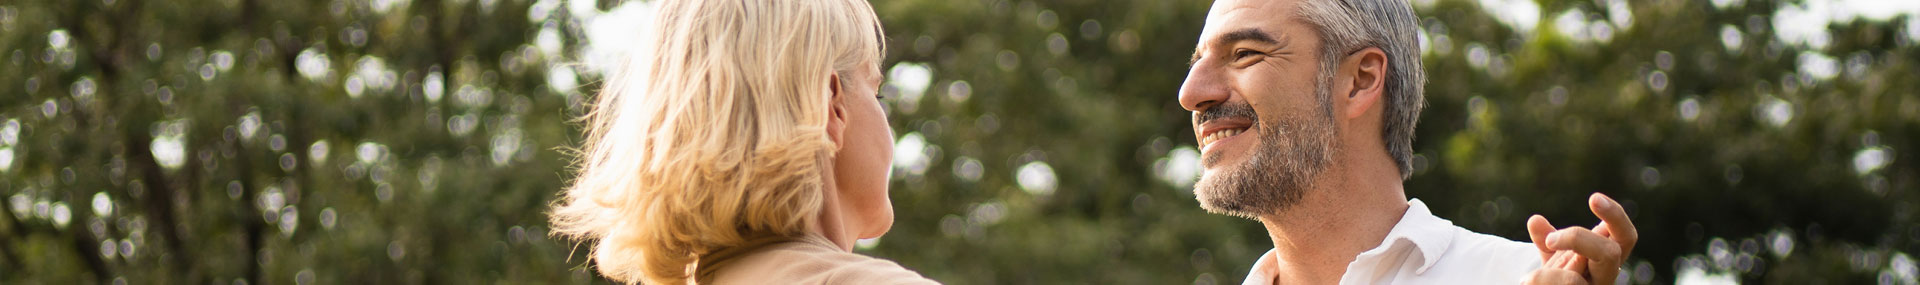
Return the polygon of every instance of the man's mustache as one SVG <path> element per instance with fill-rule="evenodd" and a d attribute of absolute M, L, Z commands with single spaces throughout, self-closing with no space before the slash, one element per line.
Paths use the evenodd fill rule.
<path fill-rule="evenodd" d="M 1198 125 L 1203 125 L 1213 120 L 1228 118 L 1241 118 L 1253 122 L 1259 122 L 1258 117 L 1253 108 L 1248 103 L 1242 102 L 1227 102 L 1206 109 L 1196 113 L 1195 122 Z"/>

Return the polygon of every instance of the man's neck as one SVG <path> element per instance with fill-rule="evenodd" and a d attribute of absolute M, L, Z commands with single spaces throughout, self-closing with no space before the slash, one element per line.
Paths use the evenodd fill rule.
<path fill-rule="evenodd" d="M 1306 192 L 1298 203 L 1282 211 L 1261 218 L 1276 248 L 1270 262 L 1275 268 L 1255 270 L 1272 270 L 1278 284 L 1326 284 L 1337 283 L 1349 265 L 1360 253 L 1378 246 L 1409 208 L 1399 177 L 1381 181 L 1380 177 L 1347 177 L 1331 172 L 1347 172 L 1330 169 L 1328 177 L 1338 178 L 1322 180 L 1317 188 Z"/>

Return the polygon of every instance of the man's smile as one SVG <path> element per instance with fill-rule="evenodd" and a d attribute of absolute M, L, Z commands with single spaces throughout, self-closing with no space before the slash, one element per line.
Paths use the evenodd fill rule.
<path fill-rule="evenodd" d="M 1200 132 L 1198 138 L 1198 142 L 1201 146 L 1203 154 L 1211 153 L 1215 145 L 1228 142 L 1251 129 L 1253 125 L 1251 120 L 1244 118 L 1230 118 L 1219 118 L 1206 121 L 1199 126 Z"/>

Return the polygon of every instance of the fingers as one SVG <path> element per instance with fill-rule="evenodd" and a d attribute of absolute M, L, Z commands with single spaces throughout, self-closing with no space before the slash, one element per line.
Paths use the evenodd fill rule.
<path fill-rule="evenodd" d="M 1571 250 L 1590 259 L 1598 261 L 1609 261 L 1616 266 L 1621 258 L 1621 251 L 1620 246 L 1610 239 L 1601 236 L 1594 232 L 1581 227 L 1571 227 L 1548 234 L 1548 248 L 1556 250 Z"/>
<path fill-rule="evenodd" d="M 1602 220 L 1603 227 L 1596 227 L 1596 230 L 1604 230 L 1603 235 L 1618 243 L 1623 256 L 1631 252 L 1637 243 L 1638 238 L 1637 229 L 1621 205 L 1617 202 L 1604 194 L 1596 193 L 1590 196 L 1589 204 L 1593 213 Z"/>
<path fill-rule="evenodd" d="M 1545 217 L 1538 215 L 1532 215 L 1527 222 L 1527 228 L 1531 238 L 1532 243 L 1537 247 L 1540 252 L 1542 262 L 1548 261 L 1553 255 L 1553 251 L 1546 246 L 1546 237 L 1555 230 L 1550 224 Z"/>
<path fill-rule="evenodd" d="M 1560 251 L 1554 251 L 1551 256 L 1543 263 L 1543 267 L 1557 268 L 1580 272 L 1585 271 L 1584 267 L 1574 267 L 1574 261 L 1585 258 L 1574 252 L 1565 250 Z"/>
<path fill-rule="evenodd" d="M 1617 262 L 1612 263 L 1615 265 L 1601 265 L 1597 262 L 1590 262 L 1592 259 L 1579 259 L 1574 266 L 1587 268 L 1586 275 L 1591 283 L 1596 284 L 1615 284 L 1617 278 L 1619 277 L 1620 269 Z"/>
<path fill-rule="evenodd" d="M 1590 263 L 1588 258 L 1584 258 L 1577 254 L 1573 254 L 1568 263 L 1566 268 L 1579 274 L 1584 278 L 1592 275 L 1588 273 L 1593 272 L 1591 267 L 1589 267 Z M 1613 284 L 1611 283 L 1605 283 L 1593 282 L 1596 284 Z"/>
<path fill-rule="evenodd" d="M 1595 228 L 1591 229 L 1596 233 L 1604 237 L 1612 238 L 1611 232 L 1608 228 L 1610 227 L 1604 222 L 1600 222 Z"/>
<path fill-rule="evenodd" d="M 1602 193 L 1594 193 L 1589 200 L 1589 208 L 1602 222 L 1591 230 L 1580 227 L 1571 227 L 1555 231 L 1545 217 L 1537 215 L 1530 217 L 1527 225 L 1530 237 L 1541 251 L 1543 267 L 1528 276 L 1527 284 L 1587 284 L 1589 280 L 1594 284 L 1612 284 L 1619 274 L 1619 266 L 1631 252 L 1638 240 L 1637 230 L 1624 208 L 1616 201 Z"/>
<path fill-rule="evenodd" d="M 1593 230 L 1596 236 L 1604 237 L 1614 242 L 1618 249 L 1618 255 L 1603 259 L 1589 259 L 1589 275 L 1595 284 L 1613 284 L 1619 275 L 1620 266 L 1631 252 L 1637 243 L 1638 237 L 1637 229 L 1634 225 L 1622 206 L 1616 201 L 1602 193 L 1595 193 L 1590 196 L 1589 206 L 1592 210 L 1603 222 Z"/>
<path fill-rule="evenodd" d="M 1549 234 L 1548 240 L 1550 248 L 1561 250 L 1570 250 L 1584 257 L 1574 261 L 1573 268 L 1585 267 L 1587 275 L 1592 277 L 1594 282 L 1600 284 L 1610 284 L 1617 276 L 1623 257 L 1623 253 L 1619 245 L 1612 240 L 1602 236 L 1595 232 L 1578 227 L 1572 227 Z"/>
<path fill-rule="evenodd" d="M 1524 278 L 1522 283 L 1531 285 L 1536 284 L 1590 284 L 1577 273 L 1572 271 L 1556 268 L 1544 267 L 1534 271 Z"/>

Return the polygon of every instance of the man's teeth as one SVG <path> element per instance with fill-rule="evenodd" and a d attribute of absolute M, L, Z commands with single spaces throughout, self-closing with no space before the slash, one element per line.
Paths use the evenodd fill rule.
<path fill-rule="evenodd" d="M 1225 130 L 1221 130 L 1213 133 L 1204 138 L 1202 145 L 1205 146 L 1209 146 L 1214 143 L 1224 139 L 1238 134 L 1244 131 L 1246 129 L 1229 129 Z"/>

